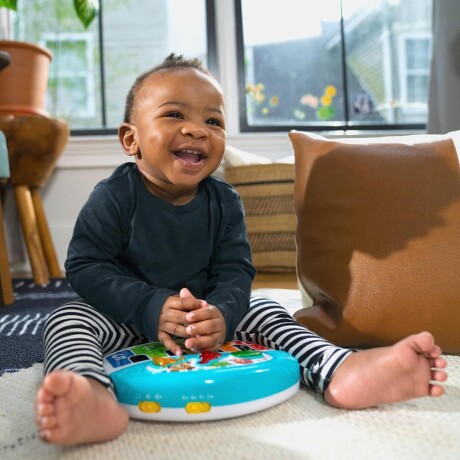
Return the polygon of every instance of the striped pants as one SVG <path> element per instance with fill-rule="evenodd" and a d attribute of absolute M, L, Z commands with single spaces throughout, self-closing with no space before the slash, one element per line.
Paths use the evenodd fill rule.
<path fill-rule="evenodd" d="M 44 333 L 45 361 L 44 370 L 46 374 L 59 369 L 66 369 L 96 380 L 113 392 L 113 386 L 103 367 L 103 356 L 117 350 L 150 341 L 131 326 L 115 322 L 87 304 L 78 301 L 62 305 L 51 314 L 46 323 Z M 331 344 L 295 321 L 292 317 L 281 305 L 267 298 L 251 296 L 250 309 L 236 330 L 235 339 L 253 342 L 274 349 L 287 351 L 299 361 L 302 384 L 315 391 L 324 392 L 335 370 L 351 351 Z"/>

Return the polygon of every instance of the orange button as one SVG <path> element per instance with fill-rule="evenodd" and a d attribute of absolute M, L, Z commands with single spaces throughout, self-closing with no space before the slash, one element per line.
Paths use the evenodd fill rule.
<path fill-rule="evenodd" d="M 161 411 L 161 406 L 158 402 L 148 401 L 140 401 L 138 405 L 140 411 L 148 413 L 156 413 Z"/>
<path fill-rule="evenodd" d="M 211 404 L 208 402 L 190 402 L 186 404 L 185 409 L 187 413 L 192 413 L 190 414 L 209 412 L 211 409 Z"/>

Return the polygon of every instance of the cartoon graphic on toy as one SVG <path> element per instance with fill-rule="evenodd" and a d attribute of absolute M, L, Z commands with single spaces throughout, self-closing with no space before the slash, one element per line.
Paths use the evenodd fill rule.
<path fill-rule="evenodd" d="M 166 421 L 197 421 L 221 419 L 239 416 L 262 410 L 284 401 L 296 393 L 299 386 L 299 365 L 295 358 L 286 352 L 274 350 L 253 343 L 241 341 L 224 343 L 218 352 L 210 352 L 194 353 L 183 347 L 183 356 L 175 356 L 159 342 L 153 342 L 124 349 L 108 355 L 104 358 L 104 366 L 114 385 L 118 402 L 124 406 L 132 418 Z"/>

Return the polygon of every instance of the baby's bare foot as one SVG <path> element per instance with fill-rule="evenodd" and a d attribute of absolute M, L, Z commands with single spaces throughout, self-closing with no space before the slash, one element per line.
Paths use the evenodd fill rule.
<path fill-rule="evenodd" d="M 116 438 L 125 431 L 129 418 L 127 412 L 117 403 L 115 399 L 104 386 L 92 379 L 84 377 L 69 371 L 55 371 L 46 376 L 36 396 L 36 421 L 40 436 L 45 441 L 53 444 L 66 445 L 72 445 L 104 441 Z"/>
<path fill-rule="evenodd" d="M 336 371 L 325 393 L 325 400 L 334 407 L 353 409 L 360 409 L 388 403 L 399 402 L 414 398 L 425 396 L 441 396 L 444 392 L 444 388 L 438 383 L 447 380 L 447 373 L 440 369 L 446 368 L 446 362 L 441 356 L 441 348 L 435 344 L 433 336 L 425 331 L 404 339 L 392 346 L 359 351 L 348 356 Z"/>

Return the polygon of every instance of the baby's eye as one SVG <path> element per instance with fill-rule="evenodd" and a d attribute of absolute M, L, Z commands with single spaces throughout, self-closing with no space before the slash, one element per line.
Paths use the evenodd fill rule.
<path fill-rule="evenodd" d="M 206 123 L 214 126 L 222 127 L 222 122 L 220 120 L 216 119 L 210 119 L 206 121 Z"/>
<path fill-rule="evenodd" d="M 181 113 L 176 111 L 172 111 L 174 112 L 168 112 L 166 115 L 166 117 L 170 117 L 175 118 L 182 119 L 183 117 Z"/>

